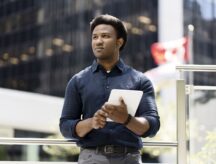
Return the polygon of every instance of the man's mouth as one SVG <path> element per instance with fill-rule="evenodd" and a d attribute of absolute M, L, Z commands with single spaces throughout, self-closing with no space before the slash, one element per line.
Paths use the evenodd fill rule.
<path fill-rule="evenodd" d="M 101 47 L 96 47 L 95 50 L 97 51 L 101 51 L 105 48 Z"/>

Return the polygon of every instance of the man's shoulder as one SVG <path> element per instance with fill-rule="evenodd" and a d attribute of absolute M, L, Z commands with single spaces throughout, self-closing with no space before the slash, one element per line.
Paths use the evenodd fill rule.
<path fill-rule="evenodd" d="M 80 71 L 74 75 L 75 77 L 80 78 L 86 77 L 87 74 L 88 76 L 91 71 L 91 66 L 89 66 L 85 68 Z"/>
<path fill-rule="evenodd" d="M 76 73 L 71 77 L 70 82 L 73 81 L 79 81 L 83 79 L 84 78 L 88 78 L 89 73 L 90 75 L 91 70 L 91 66 L 89 66 Z"/>
<path fill-rule="evenodd" d="M 138 70 L 132 67 L 128 67 L 128 70 L 133 77 L 141 82 L 143 84 L 144 83 L 148 84 L 147 83 L 151 85 L 152 82 L 151 81 L 145 74 L 145 73 Z"/>
<path fill-rule="evenodd" d="M 144 73 L 134 68 L 129 66 L 128 69 L 130 72 L 136 76 L 140 77 L 141 78 L 147 78 Z"/>

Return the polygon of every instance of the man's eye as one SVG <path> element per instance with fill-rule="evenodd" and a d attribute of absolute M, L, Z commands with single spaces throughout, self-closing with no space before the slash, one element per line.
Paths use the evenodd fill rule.
<path fill-rule="evenodd" d="M 103 35 L 103 38 L 109 38 L 109 35 Z"/>
<path fill-rule="evenodd" d="M 93 36 L 92 39 L 96 39 L 97 37 L 98 36 Z"/>

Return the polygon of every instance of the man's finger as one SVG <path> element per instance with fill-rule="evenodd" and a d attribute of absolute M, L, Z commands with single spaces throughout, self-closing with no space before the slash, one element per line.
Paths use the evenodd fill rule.
<path fill-rule="evenodd" d="M 105 106 L 104 104 L 101 108 L 102 111 L 106 113 L 106 115 L 108 115 L 108 111 L 106 107 Z"/>
<path fill-rule="evenodd" d="M 108 115 L 108 113 L 106 111 L 100 110 L 98 112 L 100 116 L 105 117 L 105 119 Z"/>
<path fill-rule="evenodd" d="M 106 108 L 104 109 L 110 110 L 114 110 L 115 109 L 115 105 L 111 104 L 105 103 L 104 107 Z"/>
<path fill-rule="evenodd" d="M 102 110 L 107 114 L 106 117 L 112 112 L 112 110 L 113 106 L 112 108 L 113 105 L 106 103 L 102 106 Z"/>
<path fill-rule="evenodd" d="M 112 115 L 116 107 L 113 105 L 112 105 L 108 104 L 110 105 L 105 105 L 105 110 L 103 110 L 109 114 L 107 115 Z"/>
<path fill-rule="evenodd" d="M 122 105 L 126 106 L 126 105 L 123 98 L 121 97 L 120 96 L 119 100 L 121 104 Z"/>
<path fill-rule="evenodd" d="M 101 121 L 99 124 L 100 128 L 103 128 L 105 126 L 106 122 L 105 121 Z"/>

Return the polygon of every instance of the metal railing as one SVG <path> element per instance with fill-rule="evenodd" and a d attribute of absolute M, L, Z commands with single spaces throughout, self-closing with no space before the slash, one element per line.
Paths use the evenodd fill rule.
<path fill-rule="evenodd" d="M 32 138 L 1 138 L 0 136 L 0 145 L 67 145 L 65 146 L 69 145 L 76 146 L 76 140 L 71 140 L 73 139 L 68 140 L 64 139 L 50 139 Z M 147 147 L 149 146 L 154 147 L 177 147 L 177 142 L 165 142 L 155 141 L 153 142 L 143 142 L 144 146 Z M 43 163 L 45 162 L 38 161 L 28 161 L 24 162 L 20 161 L 5 161 L 2 163 L 9 163 L 7 164 L 17 163 L 24 164 L 22 163 L 37 164 L 45 164 Z M 58 164 L 68 164 L 69 162 L 46 162 L 45 163 Z M 78 162 L 70 162 L 75 164 Z"/>
<path fill-rule="evenodd" d="M 31 138 L 0 138 L 0 145 L 76 145 L 76 140 L 57 139 L 49 139 Z M 168 147 L 177 147 L 177 142 L 163 142 L 156 141 L 152 142 L 143 142 L 144 146 L 151 146 Z"/>
<path fill-rule="evenodd" d="M 186 96 L 187 92 L 189 94 L 191 89 L 194 90 L 216 90 L 216 86 L 201 86 L 187 85 L 184 78 L 183 73 L 186 72 L 216 72 L 216 65 L 178 65 L 180 66 L 176 66 L 176 70 L 178 70 L 180 74 L 180 79 L 177 79 L 176 81 L 177 93 L 177 163 L 180 164 L 185 164 L 189 163 L 187 157 L 187 149 L 186 122 L 187 118 L 186 111 Z"/>
<path fill-rule="evenodd" d="M 216 72 L 216 65 L 178 65 L 177 67 L 176 65 L 176 70 L 184 72 Z"/>

